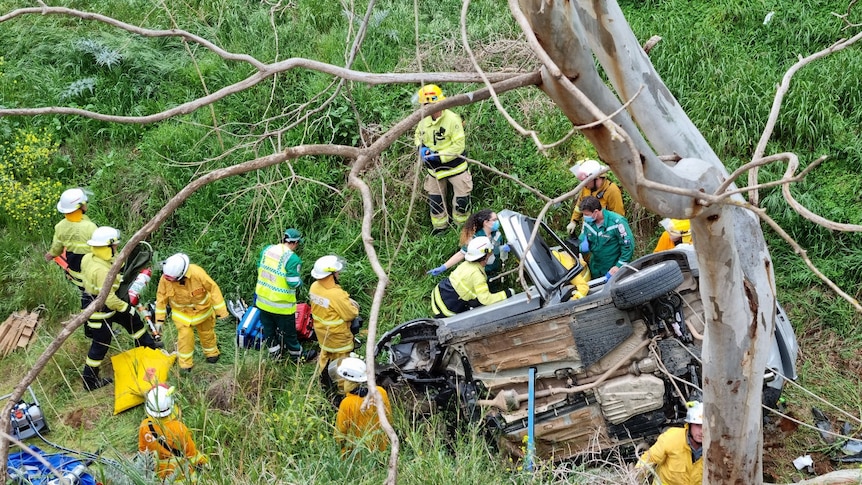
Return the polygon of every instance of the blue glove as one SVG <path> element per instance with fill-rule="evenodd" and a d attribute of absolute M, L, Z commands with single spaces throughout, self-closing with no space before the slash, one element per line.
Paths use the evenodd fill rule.
<path fill-rule="evenodd" d="M 434 276 L 438 276 L 445 272 L 448 268 L 444 265 L 442 265 L 438 267 L 430 270 L 425 274 L 428 274 Z"/>
<path fill-rule="evenodd" d="M 585 238 L 580 244 L 579 248 L 581 253 L 586 253 L 590 252 L 590 249 L 588 239 Z"/>
<path fill-rule="evenodd" d="M 501 253 L 507 253 L 511 251 L 511 249 L 509 245 L 508 244 L 504 244 L 499 247 Z"/>
<path fill-rule="evenodd" d="M 609 272 L 607 272 L 605 276 L 605 280 L 608 281 L 612 278 L 612 275 L 609 270 Z"/>
<path fill-rule="evenodd" d="M 427 156 L 431 153 L 430 149 L 424 146 L 420 146 L 419 150 L 419 154 L 420 158 L 424 161 Z"/>

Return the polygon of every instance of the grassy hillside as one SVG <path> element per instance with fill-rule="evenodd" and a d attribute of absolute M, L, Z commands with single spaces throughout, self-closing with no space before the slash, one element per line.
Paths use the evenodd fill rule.
<path fill-rule="evenodd" d="M 409 101 L 417 86 L 332 85 L 329 76 L 296 69 L 188 115 L 150 125 L 116 124 L 70 116 L 8 117 L 0 119 L 0 314 L 40 307 L 45 320 L 36 343 L 0 362 L 4 393 L 34 361 L 78 304 L 75 292 L 42 257 L 58 219 L 53 205 L 63 188 L 80 185 L 92 191 L 89 215 L 95 222 L 120 228 L 126 238 L 154 215 L 173 194 L 198 175 L 300 143 L 336 143 L 358 145 L 374 138 L 415 109 Z M 664 39 L 649 55 L 665 81 L 730 169 L 749 161 L 766 119 L 776 84 L 792 62 L 853 34 L 832 12 L 844 12 L 845 2 L 657 1 L 621 1 L 637 36 L 644 41 L 654 34 Z M 193 380 L 177 377 L 186 423 L 195 428 L 199 446 L 215 456 L 210 483 L 303 482 L 381 482 L 385 475 L 385 455 L 342 456 L 331 438 L 334 416 L 311 378 L 311 368 L 271 365 L 254 352 L 235 351 L 232 322 L 222 322 L 217 330 L 225 358 L 218 365 L 197 364 Z M 257 253 L 290 225 L 300 228 L 307 239 L 301 250 L 307 272 L 316 257 L 335 252 L 350 261 L 341 281 L 367 313 L 375 280 L 359 241 L 359 198 L 346 187 L 348 160 L 317 156 L 217 182 L 195 193 L 150 239 L 160 259 L 182 250 L 212 275 L 228 298 L 252 297 Z M 31 16 L 0 23 L 0 105 L 7 107 L 73 106 L 113 115 L 144 115 L 162 111 L 248 77 L 254 69 L 175 39 L 138 37 L 98 23 L 55 16 Z M 249 54 L 266 63 L 301 56 L 344 66 L 346 39 L 352 40 L 365 3 L 347 15 L 339 2 L 176 2 L 91 2 L 63 3 L 153 29 L 180 28 L 211 40 L 229 52 Z M 841 222 L 862 224 L 860 160 L 860 57 L 855 47 L 807 67 L 796 76 L 768 152 L 795 151 L 804 164 L 823 154 L 830 158 L 791 190 L 810 209 Z M 364 174 L 378 206 L 374 224 L 375 247 L 392 280 L 381 315 L 381 330 L 430 313 L 428 296 L 436 281 L 424 273 L 446 259 L 457 247 L 456 231 L 433 238 L 417 176 L 411 138 L 403 137 Z M 803 342 L 801 383 L 829 382 L 819 391 L 845 407 L 858 397 L 859 316 L 815 278 L 784 243 L 767 232 L 782 300 Z M 470 70 L 458 28 L 461 1 L 413 2 L 377 1 L 371 27 L 352 67 L 371 72 Z M 141 408 L 111 417 L 112 388 L 84 393 L 79 374 L 88 343 L 80 330 L 65 345 L 33 387 L 45 405 L 52 440 L 69 447 L 127 457 L 133 453 Z M 510 174 L 554 197 L 576 184 L 567 166 L 596 152 L 578 135 L 544 156 L 513 130 L 489 101 L 457 109 L 464 119 L 469 156 Z M 441 422 L 416 422 L 400 407 L 394 422 L 402 439 L 401 483 L 504 482 L 523 480 L 475 432 L 449 439 Z M 858 297 L 862 254 L 859 236 L 819 229 L 789 210 L 777 189 L 762 191 L 763 206 L 804 247 L 826 274 Z M 510 15 L 501 14 L 501 3 L 485 0 L 470 3 L 468 36 L 483 68 L 528 71 L 537 67 Z M 562 137 L 571 126 L 538 90 L 528 89 L 501 96 L 514 118 L 549 141 Z M 474 168 L 474 206 L 537 213 L 543 202 L 507 179 Z M 642 254 L 655 242 L 658 218 L 629 205 Z M 790 459 L 817 445 L 812 433 L 800 431 L 786 442 Z M 809 397 L 790 389 L 791 410 L 808 420 Z M 562 230 L 571 207 L 566 204 L 551 211 L 550 222 Z M 550 469 L 542 471 L 538 481 L 586 480 L 573 473 L 562 479 Z M 473 90 L 475 85 L 443 84 L 447 95 Z M 761 171 L 763 181 L 779 177 L 785 167 L 771 166 Z M 769 472 L 780 478 L 793 475 L 779 459 Z M 0 12 L 22 7 L 23 3 L 0 0 Z"/>

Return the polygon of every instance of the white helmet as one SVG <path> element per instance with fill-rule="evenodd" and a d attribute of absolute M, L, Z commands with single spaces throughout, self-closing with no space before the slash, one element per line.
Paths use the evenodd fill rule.
<path fill-rule="evenodd" d="M 349 381 L 359 383 L 367 382 L 367 367 L 364 361 L 355 357 L 348 357 L 343 358 L 337 369 L 337 374 L 342 378 Z"/>
<path fill-rule="evenodd" d="M 86 193 L 80 188 L 74 188 L 64 191 L 61 195 L 57 207 L 58 211 L 65 214 L 72 213 L 86 203 L 88 200 Z"/>
<path fill-rule="evenodd" d="M 324 278 L 333 273 L 341 271 L 344 267 L 344 260 L 334 255 L 327 255 L 316 260 L 312 269 L 311 272 L 312 277 L 319 280 Z"/>
<path fill-rule="evenodd" d="M 688 410 L 686 415 L 685 422 L 693 424 L 703 424 L 703 404 L 699 401 L 691 401 L 687 403 Z"/>
<path fill-rule="evenodd" d="M 90 240 L 87 241 L 87 244 L 94 247 L 111 246 L 120 242 L 120 233 L 117 229 L 107 226 L 100 226 L 93 233 Z"/>
<path fill-rule="evenodd" d="M 472 262 L 482 259 L 484 256 L 493 252 L 493 247 L 490 239 L 485 236 L 474 237 L 468 244 L 465 259 Z"/>
<path fill-rule="evenodd" d="M 188 270 L 190 262 L 189 261 L 189 257 L 183 253 L 177 253 L 166 259 L 162 267 L 162 269 L 164 276 L 178 280 L 184 277 Z"/>
<path fill-rule="evenodd" d="M 577 168 L 577 175 L 578 179 L 582 181 L 604 169 L 605 168 L 600 162 L 591 159 L 587 159 L 580 162 Z"/>
<path fill-rule="evenodd" d="M 172 413 L 174 405 L 174 401 L 173 394 L 175 390 L 174 386 L 169 387 L 165 384 L 161 384 L 148 391 L 145 401 L 145 406 L 147 414 L 153 417 L 157 418 L 166 417 Z"/>

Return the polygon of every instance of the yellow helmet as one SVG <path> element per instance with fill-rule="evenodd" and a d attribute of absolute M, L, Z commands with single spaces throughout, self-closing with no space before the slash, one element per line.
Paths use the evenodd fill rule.
<path fill-rule="evenodd" d="M 444 100 L 445 98 L 441 89 L 439 86 L 432 84 L 428 84 L 420 88 L 417 94 L 419 104 L 424 104 L 435 103 Z"/>

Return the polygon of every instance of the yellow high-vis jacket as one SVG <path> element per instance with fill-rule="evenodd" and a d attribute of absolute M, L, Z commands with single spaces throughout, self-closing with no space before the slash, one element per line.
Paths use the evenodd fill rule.
<path fill-rule="evenodd" d="M 336 437 L 338 441 L 348 441 L 352 444 L 363 443 L 371 450 L 383 450 L 387 447 L 389 440 L 381 426 L 374 401 L 363 411 L 361 405 L 368 390 L 364 387 L 350 391 L 340 403 L 336 418 Z M 386 391 L 378 385 L 376 389 L 380 392 L 387 418 L 391 415 L 391 406 Z"/>
<path fill-rule="evenodd" d="M 157 292 L 155 318 L 158 323 L 164 322 L 166 315 L 166 306 L 170 306 L 172 310 L 172 319 L 176 324 L 194 326 L 211 317 L 214 313 L 221 318 L 227 317 L 228 313 L 222 293 L 212 278 L 199 266 L 195 264 L 190 264 L 186 274 L 180 281 L 171 282 L 164 278 L 160 279 Z"/>
<path fill-rule="evenodd" d="M 692 451 L 687 441 L 688 425 L 683 428 L 674 427 L 669 429 L 660 435 L 656 443 L 640 457 L 637 468 L 649 466 L 654 467 L 658 477 L 653 483 L 667 485 L 700 485 L 703 481 L 703 457 L 693 460 Z"/>
<path fill-rule="evenodd" d="M 101 290 L 106 277 L 113 262 L 113 258 L 110 260 L 104 260 L 91 253 L 84 256 L 81 263 L 81 270 L 82 280 L 85 290 L 94 297 L 98 295 Z M 117 297 L 116 292 L 119 287 L 121 280 L 121 275 L 117 275 L 112 285 L 105 304 L 108 309 L 113 311 L 126 312 L 129 308 L 129 304 Z M 95 312 L 92 318 L 108 318 L 114 314 L 111 312 Z"/>
<path fill-rule="evenodd" d="M 350 301 L 350 295 L 335 283 L 333 274 L 314 282 L 309 289 L 309 299 L 314 326 L 315 334 L 322 350 L 335 353 L 352 351 L 354 347 L 353 335 L 350 329 L 350 324 L 358 315 L 359 309 Z"/>

